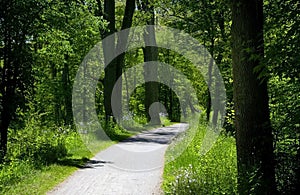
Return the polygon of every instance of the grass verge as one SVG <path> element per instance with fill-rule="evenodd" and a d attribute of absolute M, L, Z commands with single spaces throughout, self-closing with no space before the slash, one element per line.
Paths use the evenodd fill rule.
<path fill-rule="evenodd" d="M 68 151 L 68 155 L 66 157 L 58 159 L 56 162 L 47 164 L 38 164 L 29 160 L 18 160 L 16 159 L 6 164 L 1 165 L 0 172 L 0 194 L 27 194 L 46 194 L 50 190 L 63 181 L 85 163 L 89 159 L 93 157 L 93 153 L 87 149 L 80 139 L 79 135 L 74 133 L 66 138 L 66 147 Z M 116 141 L 108 141 L 104 142 L 100 142 L 96 144 L 93 152 L 103 150 L 108 147 L 116 143 Z"/>
<path fill-rule="evenodd" d="M 164 178 L 163 187 L 165 194 L 237 194 L 237 173 L 236 156 L 235 139 L 221 134 L 218 139 L 211 149 L 204 155 L 201 155 L 201 146 L 206 130 L 206 126 L 204 122 L 197 127 L 195 136 L 189 144 L 185 151 L 178 157 L 175 160 L 165 164 L 163 178 Z M 174 147 L 181 147 L 185 140 L 188 140 L 189 133 L 187 133 L 184 138 L 177 143 Z M 168 155 L 170 148 L 168 148 L 166 155 Z"/>

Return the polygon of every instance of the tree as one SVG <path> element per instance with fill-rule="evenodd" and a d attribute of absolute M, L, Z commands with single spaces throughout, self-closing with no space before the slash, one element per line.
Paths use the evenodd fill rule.
<path fill-rule="evenodd" d="M 157 67 L 156 62 L 158 59 L 158 49 L 156 46 L 155 29 L 153 25 L 155 24 L 155 15 L 153 3 L 148 0 L 142 0 L 139 4 L 139 9 L 145 13 L 146 17 L 146 24 L 148 25 L 144 32 L 144 39 L 145 45 L 154 45 L 152 46 L 147 46 L 143 48 L 144 58 L 144 62 L 147 62 L 147 65 L 144 66 L 144 74 L 145 78 L 156 80 L 157 76 Z M 151 110 L 150 114 L 150 106 L 154 103 L 159 101 L 159 84 L 156 82 L 145 82 L 145 98 L 144 102 L 147 120 L 154 124 L 159 124 L 161 123 L 159 115 L 159 110 L 155 105 Z"/>
<path fill-rule="evenodd" d="M 111 40 L 111 42 L 105 38 L 110 35 L 114 33 L 115 33 L 116 29 L 115 24 L 115 1 L 113 0 L 105 0 L 104 3 L 104 8 L 102 8 L 102 4 L 100 0 L 97 0 L 98 4 L 98 14 L 104 18 L 108 23 L 107 29 L 102 31 L 101 34 L 101 38 L 104 39 L 103 42 L 104 59 L 107 66 L 105 69 L 104 86 L 104 102 L 105 116 L 106 120 L 110 120 L 108 119 L 113 116 L 111 105 L 111 96 L 113 87 L 116 80 L 116 61 L 112 61 L 109 65 L 107 60 L 109 55 L 114 56 L 115 50 L 115 41 L 114 36 Z"/>
<path fill-rule="evenodd" d="M 212 108 L 211 101 L 211 95 L 213 96 L 216 101 L 219 101 L 218 89 L 214 90 L 209 90 L 209 88 L 214 88 L 214 84 L 218 85 L 218 83 L 213 76 L 212 64 L 214 60 L 222 74 L 227 91 L 226 90 L 227 101 L 228 103 L 232 102 L 232 82 L 230 52 L 230 24 L 230 11 L 228 3 L 225 1 L 192 0 L 188 1 L 183 0 L 179 1 L 164 0 L 160 7 L 162 13 L 164 17 L 161 20 L 167 25 L 183 30 L 191 35 L 199 41 L 202 45 L 206 47 L 212 57 L 211 63 L 208 63 L 207 72 L 207 76 L 208 80 L 207 84 L 206 93 L 204 96 L 201 93 L 201 97 L 206 97 L 206 101 L 205 108 L 207 121 L 211 118 L 212 124 L 216 124 L 220 113 L 219 112 L 218 108 Z M 228 130 L 232 126 L 225 120 L 226 129 Z M 214 91 L 217 94 L 210 94 L 210 91 Z"/>
<path fill-rule="evenodd" d="M 271 114 L 271 118 L 273 129 L 274 139 L 276 166 L 276 177 L 279 193 L 296 194 L 300 191 L 300 127 L 300 89 L 299 80 L 300 70 L 299 66 L 300 60 L 299 56 L 300 50 L 300 33 L 299 29 L 300 23 L 300 19 L 298 15 L 300 11 L 300 6 L 299 1 L 295 0 L 277 1 L 264 0 L 264 10 L 266 21 L 264 26 L 265 48 L 265 60 L 268 65 L 271 78 L 269 81 L 269 91 Z"/>
<path fill-rule="evenodd" d="M 272 130 L 270 122 L 270 117 L 268 103 L 267 78 L 258 77 L 262 71 L 267 67 L 261 63 L 264 53 L 263 28 L 263 0 L 233 0 L 232 5 L 232 40 L 233 44 L 232 51 L 234 88 L 233 91 L 234 99 L 236 138 L 238 169 L 238 189 L 240 194 L 276 194 L 274 163 Z M 260 71 L 257 71 L 258 67 Z"/>
<path fill-rule="evenodd" d="M 53 0 L 48 5 L 41 13 L 41 18 L 35 28 L 36 34 L 34 40 L 36 44 L 34 71 L 34 93 L 33 98 L 35 103 L 32 104 L 33 110 L 27 112 L 41 114 L 41 120 L 48 124 L 53 123 L 58 126 L 73 125 L 72 100 L 72 85 L 76 74 L 76 70 L 79 66 L 84 56 L 91 48 L 95 44 L 100 40 L 99 33 L 99 25 L 103 25 L 104 22 L 97 17 L 95 17 L 93 11 L 96 9 L 91 7 L 90 1 L 83 2 L 76 2 Z"/>
<path fill-rule="evenodd" d="M 1 112 L 0 121 L 1 138 L 0 147 L 0 160 L 1 162 L 6 154 L 7 149 L 8 129 L 12 121 L 17 118 L 16 111 L 19 107 L 21 109 L 25 108 L 26 100 L 26 96 L 32 85 L 32 75 L 31 75 L 33 59 L 32 52 L 32 44 L 29 39 L 34 35 L 34 29 L 35 21 L 39 16 L 40 11 L 43 9 L 42 2 L 39 3 L 34 0 L 24 2 L 22 1 L 1 1 L 1 13 L 0 17 L 1 21 L 0 25 L 1 33 L 1 46 L 0 85 L 0 114 Z M 30 11 L 32 7 L 34 11 Z"/>
<path fill-rule="evenodd" d="M 104 12 L 102 12 L 102 5 L 100 0 L 97 0 L 98 6 L 98 13 L 101 17 L 103 15 L 104 19 L 108 21 L 108 29 L 102 32 L 101 35 L 102 39 L 104 39 L 103 44 L 104 52 L 105 63 L 108 66 L 105 68 L 104 87 L 104 104 L 105 110 L 106 120 L 113 116 L 112 110 L 111 106 L 112 92 L 114 85 L 119 78 L 122 79 L 122 70 L 124 66 L 125 60 L 125 54 L 123 53 L 118 56 L 114 59 L 108 64 L 107 58 L 108 59 L 115 54 L 116 50 L 122 50 L 126 46 L 128 38 L 128 34 L 124 36 L 118 38 L 116 46 L 115 43 L 115 39 L 113 36 L 110 40 L 105 39 L 107 36 L 111 35 L 116 32 L 116 26 L 115 1 L 109 0 L 104 0 Z M 135 8 L 135 0 L 127 0 L 126 2 L 124 14 L 121 27 L 120 31 L 131 27 L 132 23 L 133 16 Z M 117 88 L 117 97 L 114 97 L 115 102 L 112 103 L 117 104 L 118 112 L 116 116 L 119 121 L 122 115 L 121 111 L 122 107 L 121 100 L 122 89 L 120 84 Z"/>

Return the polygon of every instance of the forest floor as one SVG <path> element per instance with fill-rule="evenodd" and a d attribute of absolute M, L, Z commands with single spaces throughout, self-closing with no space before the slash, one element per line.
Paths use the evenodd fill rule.
<path fill-rule="evenodd" d="M 63 182 L 47 193 L 50 194 L 112 194 L 131 194 L 160 194 L 161 192 L 160 188 L 162 180 L 162 176 L 164 164 L 164 155 L 168 146 L 174 137 L 187 129 L 188 124 L 180 123 L 171 126 L 158 128 L 153 130 L 143 132 L 116 144 L 97 154 L 80 169 Z"/>

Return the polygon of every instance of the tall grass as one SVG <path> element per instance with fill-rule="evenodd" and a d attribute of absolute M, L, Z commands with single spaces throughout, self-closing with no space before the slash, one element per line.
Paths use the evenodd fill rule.
<path fill-rule="evenodd" d="M 228 137 L 224 135 L 220 135 L 218 139 L 211 149 L 204 155 L 201 154 L 201 146 L 205 133 L 205 122 L 202 122 L 196 130 L 195 136 L 184 152 L 179 157 L 165 165 L 163 178 L 164 176 L 163 189 L 166 194 L 237 194 L 237 173 L 236 154 L 235 141 L 233 137 Z M 191 134 L 187 133 L 183 139 L 178 143 L 175 146 L 181 147 L 181 143 L 188 139 Z M 167 150 L 167 155 L 169 154 Z M 187 131 L 192 132 L 194 131 Z"/>

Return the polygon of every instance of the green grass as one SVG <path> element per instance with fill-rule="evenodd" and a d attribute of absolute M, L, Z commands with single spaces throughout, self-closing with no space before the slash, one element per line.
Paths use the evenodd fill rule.
<path fill-rule="evenodd" d="M 37 127 L 29 127 L 26 132 L 29 134 L 20 134 L 21 138 L 17 135 L 11 136 L 18 142 L 13 142 L 9 145 L 11 158 L 4 164 L 0 165 L 0 194 L 14 195 L 17 194 L 45 194 L 72 174 L 88 160 L 100 151 L 105 149 L 121 140 L 125 139 L 139 132 L 128 132 L 123 130 L 117 126 L 111 126 L 109 132 L 111 140 L 105 141 L 100 141 L 95 138 L 98 137 L 91 134 L 89 146 L 88 148 L 79 135 L 72 131 L 66 134 L 61 134 L 59 139 L 62 139 L 67 151 L 67 155 L 50 163 L 41 163 L 29 158 L 21 159 L 19 157 L 23 150 L 22 148 L 30 147 L 34 149 L 40 146 L 35 146 L 40 140 L 41 147 L 45 146 L 42 152 L 47 155 L 45 152 L 49 152 L 47 146 L 43 144 L 47 142 L 47 139 L 38 134 L 31 135 L 30 132 L 35 132 Z M 163 117 L 162 122 L 163 126 L 167 126 L 175 124 L 164 118 Z M 150 130 L 161 126 L 142 126 L 144 130 Z M 49 135 L 43 135 L 49 138 Z"/>
<path fill-rule="evenodd" d="M 36 166 L 35 163 L 28 160 L 22 161 L 18 161 L 18 160 L 10 162 L 7 164 L 2 166 L 0 170 L 0 194 L 44 194 L 63 181 L 81 166 L 90 158 L 93 157 L 93 152 L 100 151 L 116 143 L 115 141 L 97 142 L 94 147 L 92 152 L 87 149 L 80 139 L 79 135 L 73 135 L 66 137 L 66 146 L 68 150 L 68 156 L 64 158 L 60 159 L 56 162 L 52 164 L 46 165 L 44 164 Z"/>
<path fill-rule="evenodd" d="M 6 186 L 6 190 L 1 193 L 5 194 L 22 194 L 26 195 L 39 194 L 44 194 L 51 189 L 56 185 L 61 182 L 65 180 L 65 178 L 73 173 L 77 168 L 73 166 L 65 166 L 54 164 L 42 168 L 42 169 L 37 170 L 32 168 L 30 172 L 31 173 L 24 174 L 21 180 L 20 180 L 13 185 L 9 186 Z"/>
<path fill-rule="evenodd" d="M 195 136 L 187 147 L 179 157 L 175 158 L 175 160 L 165 164 L 163 179 L 164 177 L 163 188 L 165 194 L 237 194 L 237 173 L 236 156 L 235 139 L 232 137 L 227 137 L 221 134 L 213 146 L 205 155 L 201 155 L 201 146 L 205 133 L 205 125 L 201 124 L 196 131 Z M 169 147 L 166 154 L 166 162 L 170 159 L 170 155 L 173 155 L 174 149 L 176 152 L 176 147 L 181 147 L 187 144 L 185 140 L 189 140 L 191 133 L 187 133 L 184 138 L 177 143 L 173 147 Z M 187 132 L 193 132 L 192 130 Z"/>

